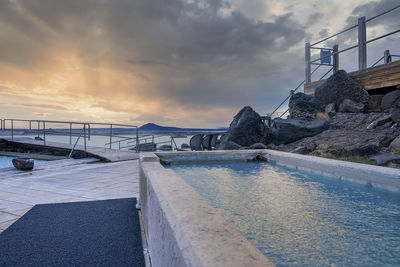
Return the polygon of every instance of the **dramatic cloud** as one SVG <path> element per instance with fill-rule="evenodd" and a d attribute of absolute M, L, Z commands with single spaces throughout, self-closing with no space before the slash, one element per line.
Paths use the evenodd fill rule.
<path fill-rule="evenodd" d="M 51 119 L 71 119 L 125 122 L 141 124 L 151 121 L 157 123 L 199 127 L 226 126 L 237 111 L 245 105 L 250 105 L 263 114 L 271 111 L 304 77 L 304 42 L 309 39 L 316 39 L 336 31 L 359 15 L 370 16 L 374 8 L 378 11 L 394 5 L 396 1 L 367 2 L 359 0 L 344 2 L 336 0 L 329 4 L 324 1 L 299 2 L 294 0 L 283 1 L 205 0 L 73 0 L 65 1 L 43 0 L 10 0 L 0 2 L 0 89 L 1 102 L 14 106 L 11 110 L 0 106 L 0 114 L 5 117 L 22 116 L 25 107 L 28 116 L 36 115 Z M 328 12 L 339 7 L 346 7 L 348 11 L 339 15 Z M 395 16 L 391 14 L 390 27 L 396 26 Z M 378 32 L 382 26 L 377 22 L 374 26 Z M 339 18 L 343 25 L 335 23 Z"/>

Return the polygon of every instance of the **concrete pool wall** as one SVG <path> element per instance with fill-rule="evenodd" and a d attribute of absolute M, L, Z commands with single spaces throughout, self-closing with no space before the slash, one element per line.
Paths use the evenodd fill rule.
<path fill-rule="evenodd" d="M 244 150 L 242 151 L 219 151 L 141 153 L 140 162 L 140 203 L 144 229 L 148 244 L 148 248 L 153 266 L 273 266 L 273 264 L 232 225 L 228 222 L 180 177 L 171 170 L 164 168 L 162 164 L 192 162 L 236 161 L 265 160 L 274 164 L 278 164 L 313 172 L 325 176 L 338 179 L 343 179 L 393 191 L 400 192 L 400 170 L 396 169 L 328 159 L 269 150 Z"/>

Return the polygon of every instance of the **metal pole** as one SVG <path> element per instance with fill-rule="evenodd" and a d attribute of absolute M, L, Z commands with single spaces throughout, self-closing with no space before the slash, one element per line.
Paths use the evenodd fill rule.
<path fill-rule="evenodd" d="M 44 145 L 46 145 L 46 140 L 45 125 L 45 121 L 43 121 L 43 137 Z"/>
<path fill-rule="evenodd" d="M 384 64 L 388 64 L 392 62 L 392 61 L 391 57 L 390 52 L 389 50 L 385 50 L 384 53 Z"/>
<path fill-rule="evenodd" d="M 84 149 L 86 153 L 86 124 L 84 124 L 84 129 L 83 127 L 84 131 Z"/>
<path fill-rule="evenodd" d="M 308 42 L 306 43 L 305 44 L 305 83 L 311 83 L 311 62 L 310 47 L 310 43 Z"/>
<path fill-rule="evenodd" d="M 70 135 L 70 144 L 72 144 L 72 123 L 69 123 L 70 127 L 69 131 Z"/>
<path fill-rule="evenodd" d="M 361 16 L 358 20 L 358 56 L 359 70 L 361 70 L 366 69 L 367 65 L 367 56 L 366 37 L 366 24 L 365 22 L 366 18 Z"/>
<path fill-rule="evenodd" d="M 173 137 L 171 135 L 171 153 L 173 150 Z"/>
<path fill-rule="evenodd" d="M 109 135 L 110 139 L 110 147 L 109 147 L 111 150 L 112 146 L 112 124 L 110 124 L 110 137 Z"/>
<path fill-rule="evenodd" d="M 13 120 L 11 120 L 11 130 L 12 140 L 14 140 L 13 127 Z"/>
<path fill-rule="evenodd" d="M 37 132 L 39 138 L 40 136 L 40 132 L 39 134 L 40 128 L 40 123 L 41 122 L 37 121 Z"/>
<path fill-rule="evenodd" d="M 29 130 L 31 130 L 31 119 L 29 122 Z"/>
<path fill-rule="evenodd" d="M 335 74 L 339 69 L 339 54 L 337 53 L 338 51 L 338 45 L 334 45 L 333 48 L 333 74 Z"/>
<path fill-rule="evenodd" d="M 136 126 L 136 152 L 139 152 L 140 147 L 139 146 L 139 138 L 138 129 Z"/>

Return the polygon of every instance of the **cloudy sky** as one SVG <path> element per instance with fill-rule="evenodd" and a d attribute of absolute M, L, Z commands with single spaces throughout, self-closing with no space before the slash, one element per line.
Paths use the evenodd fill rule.
<path fill-rule="evenodd" d="M 314 42 L 346 27 L 357 23 L 357 18 L 363 15 L 368 18 L 399 4 L 400 0 L 346 0 L 157 0 L 0 0 L 0 117 L 126 123 L 141 125 L 148 122 L 170 125 L 193 127 L 217 127 L 229 125 L 232 118 L 243 106 L 249 105 L 262 115 L 270 112 L 304 77 L 304 42 L 309 41 Z M 400 28 L 400 9 L 368 24 L 367 39 Z M 372 64 L 383 55 L 384 49 L 390 49 L 393 53 L 400 54 L 400 34 L 368 45 L 368 65 Z M 321 45 L 330 46 L 337 42 L 341 49 L 355 44 L 357 36 L 356 30 Z M 341 54 L 340 67 L 350 71 L 357 69 L 356 50 Z M 314 75 L 317 80 L 327 69 Z"/>

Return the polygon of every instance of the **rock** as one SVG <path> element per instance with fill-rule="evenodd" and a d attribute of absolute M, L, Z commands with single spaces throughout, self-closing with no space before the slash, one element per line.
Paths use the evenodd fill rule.
<path fill-rule="evenodd" d="M 337 113 L 330 123 L 330 128 L 314 136 L 305 138 L 285 145 L 284 147 L 276 147 L 275 149 L 289 152 L 301 146 L 307 147 L 310 143 L 316 146 L 311 150 L 310 154 L 317 156 L 331 154 L 337 157 L 347 157 L 358 156 L 362 157 L 371 155 L 375 155 L 384 152 L 389 151 L 389 146 L 394 139 L 400 135 L 400 130 L 398 127 L 390 128 L 385 128 L 384 125 L 372 129 L 366 130 L 367 126 L 378 119 L 383 117 L 382 113 Z"/>
<path fill-rule="evenodd" d="M 343 70 L 339 70 L 339 71 L 332 75 L 322 84 L 315 89 L 315 98 L 319 99 L 322 103 L 326 105 L 330 103 L 334 103 L 337 108 L 345 99 L 349 99 L 356 103 L 368 104 L 369 96 L 368 92 L 359 84 L 354 80 Z"/>
<path fill-rule="evenodd" d="M 231 141 L 241 146 L 249 146 L 255 143 L 267 143 L 272 141 L 272 134 L 268 127 L 263 123 L 260 116 L 250 107 L 246 106 L 236 115 L 231 123 L 228 131 L 220 140 L 219 149 L 226 149 L 225 146 L 230 141 Z"/>
<path fill-rule="evenodd" d="M 273 121 L 273 126 L 275 130 L 275 144 L 286 144 L 291 142 L 296 141 L 305 137 L 308 137 L 316 135 L 329 128 L 329 122 L 325 120 L 318 120 L 310 121 L 295 119 L 288 119 L 286 120 L 278 118 Z"/>
<path fill-rule="evenodd" d="M 397 101 L 392 104 L 392 107 L 390 111 L 392 120 L 396 122 L 396 123 L 400 123 L 400 99 L 397 100 Z"/>
<path fill-rule="evenodd" d="M 12 160 L 13 165 L 16 169 L 20 170 L 24 170 L 24 171 L 28 170 L 32 170 L 34 166 L 34 161 L 33 159 L 23 158 L 16 158 Z"/>
<path fill-rule="evenodd" d="M 44 139 L 38 136 L 37 136 L 33 139 L 40 141 L 44 141 Z"/>
<path fill-rule="evenodd" d="M 317 112 L 315 119 L 318 120 L 326 120 L 330 121 L 331 119 L 331 118 L 327 113 L 321 112 Z"/>
<path fill-rule="evenodd" d="M 290 153 L 301 154 L 308 154 L 310 151 L 307 147 L 303 146 L 299 146 L 301 147 L 298 147 L 295 149 L 291 151 L 290 152 Z"/>
<path fill-rule="evenodd" d="M 267 146 L 261 143 L 256 143 L 252 145 L 248 148 L 251 149 L 267 149 Z"/>
<path fill-rule="evenodd" d="M 384 153 L 376 155 L 375 155 L 369 158 L 374 161 L 375 161 L 377 165 L 383 166 L 387 166 L 390 163 L 400 163 L 400 155 L 388 153 Z"/>
<path fill-rule="evenodd" d="M 382 100 L 384 96 L 385 95 L 372 95 L 369 97 L 368 106 L 368 110 L 374 112 L 380 112 L 381 110 L 381 106 Z"/>
<path fill-rule="evenodd" d="M 202 143 L 204 134 L 198 134 L 193 136 L 192 137 L 190 140 L 190 147 L 192 151 L 201 151 L 203 150 Z"/>
<path fill-rule="evenodd" d="M 326 113 L 331 117 L 335 116 L 336 115 L 335 104 L 333 103 L 329 103 L 331 104 L 326 105 L 325 109 L 325 113 Z"/>
<path fill-rule="evenodd" d="M 321 112 L 324 111 L 324 104 L 320 101 L 314 97 L 307 95 L 303 93 L 295 93 L 290 99 L 289 104 L 289 108 L 290 118 L 295 119 L 295 118 L 307 120 L 314 120 L 317 114 L 317 112 Z"/>
<path fill-rule="evenodd" d="M 339 108 L 339 112 L 345 112 L 356 113 L 360 113 L 364 111 L 365 107 L 365 105 L 361 103 L 356 103 L 353 101 L 349 99 L 344 99 L 342 103 L 340 104 Z"/>
<path fill-rule="evenodd" d="M 397 153 L 395 154 L 400 154 L 400 137 L 395 138 L 390 144 L 389 147 L 390 152 Z"/>
<path fill-rule="evenodd" d="M 240 145 L 232 141 L 229 141 L 225 144 L 224 149 L 225 150 L 238 150 L 242 147 Z"/>
<path fill-rule="evenodd" d="M 181 149 L 190 149 L 190 146 L 188 144 L 184 143 L 181 145 Z"/>
<path fill-rule="evenodd" d="M 159 147 L 158 146 L 158 150 L 165 151 L 172 151 L 172 146 L 171 145 L 167 145 L 165 144 L 163 145 Z"/>
<path fill-rule="evenodd" d="M 87 157 L 87 153 L 85 151 L 75 150 L 74 150 L 71 156 L 71 158 L 78 159 L 85 158 Z"/>
<path fill-rule="evenodd" d="M 393 91 L 388 93 L 383 96 L 381 103 L 381 109 L 384 111 L 389 111 L 390 109 L 396 101 L 400 99 L 400 90 L 395 90 Z"/>
<path fill-rule="evenodd" d="M 371 123 L 367 126 L 367 129 L 373 129 L 379 126 L 384 125 L 389 122 L 393 122 L 391 118 L 391 117 L 390 113 L 389 115 L 385 115 L 377 119 Z"/>

